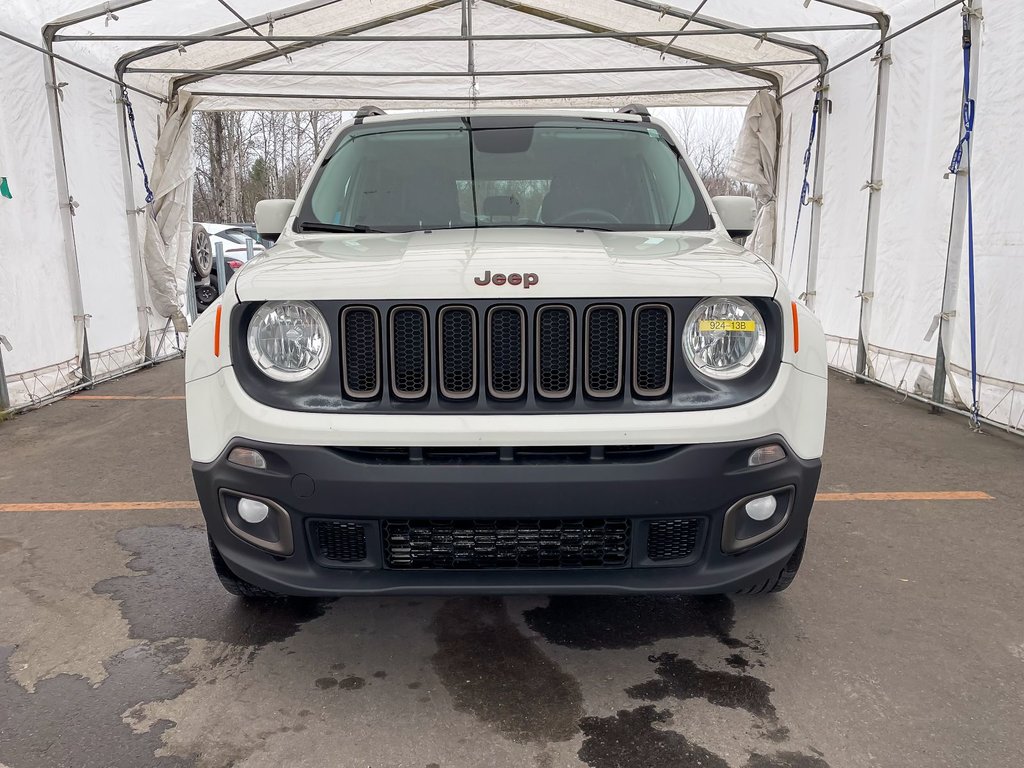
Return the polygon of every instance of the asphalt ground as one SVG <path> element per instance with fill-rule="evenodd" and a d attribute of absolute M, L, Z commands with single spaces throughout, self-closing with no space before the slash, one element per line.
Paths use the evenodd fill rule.
<path fill-rule="evenodd" d="M 0 424 L 0 768 L 132 768 L 193 766 L 391 768 L 532 767 L 651 768 L 859 768 L 864 766 L 1016 768 L 1024 763 L 1024 539 L 1024 446 L 1010 437 L 972 433 L 960 416 L 935 416 L 887 391 L 833 376 L 823 477 L 802 572 L 789 592 L 763 598 L 349 598 L 332 601 L 284 601 L 256 609 L 225 594 L 214 577 L 191 481 L 185 434 L 182 365 L 178 360 Z"/>

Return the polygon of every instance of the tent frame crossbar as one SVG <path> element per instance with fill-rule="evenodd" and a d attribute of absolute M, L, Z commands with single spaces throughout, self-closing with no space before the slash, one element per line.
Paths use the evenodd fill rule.
<path fill-rule="evenodd" d="M 442 100 L 446 102 L 473 102 L 566 100 L 578 98 L 627 98 L 633 96 L 649 96 L 751 92 L 771 89 L 771 85 L 766 84 L 748 86 L 707 88 L 703 89 L 672 89 L 660 90 L 578 93 L 471 96 L 445 96 Z M 238 91 L 234 90 L 229 92 L 203 91 L 188 91 L 195 97 L 220 97 L 229 96 L 241 98 L 282 99 L 304 99 L 312 101 L 324 101 L 328 100 L 360 102 L 369 102 L 383 97 L 379 95 L 307 94 L 282 94 Z M 386 98 L 391 101 L 418 102 L 434 102 L 439 100 L 438 95 L 410 95 L 394 96 L 390 95 Z"/>
<path fill-rule="evenodd" d="M 740 62 L 716 64 L 699 63 L 683 65 L 546 69 L 514 70 L 475 70 L 471 72 L 446 70 L 422 71 L 393 71 L 371 70 L 355 71 L 333 70 L 286 70 L 220 69 L 140 67 L 130 67 L 125 70 L 125 74 L 205 74 L 209 76 L 227 75 L 271 77 L 290 76 L 313 77 L 363 77 L 367 78 L 410 77 L 452 78 L 557 75 L 594 74 L 611 74 L 694 71 L 714 69 L 733 70 L 743 70 L 755 66 L 805 66 L 819 63 L 816 58 L 787 60 Z"/>
<path fill-rule="evenodd" d="M 160 42 L 173 44 L 210 42 L 227 43 L 243 43 L 262 42 L 285 43 L 301 42 L 314 44 L 356 42 L 484 42 L 595 39 L 663 38 L 761 34 L 799 32 L 868 31 L 879 29 L 876 24 L 849 24 L 845 25 L 821 25 L 718 29 L 623 31 L 608 31 L 593 33 L 576 32 L 451 35 L 360 35 L 356 37 L 343 34 L 313 35 L 246 35 L 232 34 L 228 36 L 216 34 L 182 35 L 58 35 L 53 39 L 57 42 Z"/>
<path fill-rule="evenodd" d="M 719 34 L 739 35 L 763 40 L 777 46 L 814 55 L 822 69 L 826 68 L 828 60 L 824 50 L 815 45 L 794 40 L 782 35 L 799 31 L 796 27 L 776 28 L 739 27 L 704 15 L 692 14 L 666 7 L 650 0 L 613 0 L 619 4 L 629 6 L 683 20 L 690 20 L 705 27 L 717 30 Z M 866 25 L 866 28 L 875 29 L 875 25 Z M 704 31 L 704 35 L 713 34 L 709 31 Z M 821 31 L 836 31 L 831 28 Z"/>

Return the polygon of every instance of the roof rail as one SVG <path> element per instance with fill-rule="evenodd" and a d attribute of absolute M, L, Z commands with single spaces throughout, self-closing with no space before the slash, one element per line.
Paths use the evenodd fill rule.
<path fill-rule="evenodd" d="M 364 105 L 358 109 L 355 115 L 354 123 L 358 125 L 362 123 L 366 117 L 375 116 L 381 116 L 386 115 L 386 112 L 378 107 L 371 105 Z"/>
<path fill-rule="evenodd" d="M 618 113 L 636 115 L 641 117 L 644 122 L 650 122 L 651 116 L 647 107 L 643 105 L 635 103 L 631 103 L 617 110 Z"/>

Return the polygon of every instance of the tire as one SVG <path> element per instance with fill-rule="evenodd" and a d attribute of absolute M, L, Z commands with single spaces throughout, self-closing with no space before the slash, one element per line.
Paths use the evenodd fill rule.
<path fill-rule="evenodd" d="M 783 592 L 792 584 L 796 577 L 801 565 L 805 549 L 807 534 L 805 533 L 790 558 L 785 565 L 777 574 L 770 577 L 766 580 L 739 591 L 738 594 L 749 595 L 760 595 Z"/>
<path fill-rule="evenodd" d="M 264 600 L 278 597 L 277 594 L 252 584 L 236 576 L 229 568 L 217 549 L 212 539 L 208 537 L 210 553 L 215 572 L 225 590 L 233 595 L 248 599 Z"/>
<path fill-rule="evenodd" d="M 773 584 L 768 591 L 772 593 L 777 593 L 786 590 L 794 581 L 801 565 L 805 549 L 807 534 L 805 533 L 791 557 Z"/>
<path fill-rule="evenodd" d="M 197 307 L 202 311 L 209 307 L 218 297 L 217 287 L 211 282 L 209 285 L 201 283 L 195 284 L 195 294 Z"/>
<path fill-rule="evenodd" d="M 213 248 L 208 234 L 203 226 L 199 224 L 194 224 L 192 233 L 191 254 L 192 268 L 198 278 L 202 279 L 208 277 L 213 267 Z"/>

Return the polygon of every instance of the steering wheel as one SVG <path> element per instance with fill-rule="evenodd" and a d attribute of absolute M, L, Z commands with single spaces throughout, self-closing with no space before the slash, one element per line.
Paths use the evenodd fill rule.
<path fill-rule="evenodd" d="M 596 223 L 601 223 L 622 224 L 621 220 L 610 212 L 602 209 L 592 208 L 579 208 L 563 215 L 559 217 L 552 223 L 557 224 L 571 223 L 573 224 Z"/>

